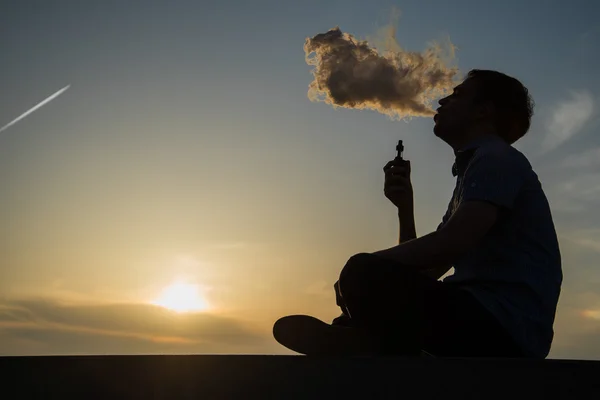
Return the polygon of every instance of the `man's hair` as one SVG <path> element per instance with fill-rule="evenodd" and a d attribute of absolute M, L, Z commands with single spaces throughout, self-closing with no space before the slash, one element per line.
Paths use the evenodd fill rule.
<path fill-rule="evenodd" d="M 510 144 L 514 143 L 528 132 L 531 124 L 531 118 L 533 114 L 534 102 L 527 89 L 519 80 L 499 72 L 491 70 L 481 70 L 475 69 L 468 72 L 467 79 L 472 79 L 477 82 L 479 88 L 476 97 L 477 104 L 487 103 L 491 104 L 496 111 L 494 123 L 498 129 L 498 134 Z"/>

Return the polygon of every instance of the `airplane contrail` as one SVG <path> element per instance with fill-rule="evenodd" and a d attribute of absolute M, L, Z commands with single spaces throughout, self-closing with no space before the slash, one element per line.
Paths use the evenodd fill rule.
<path fill-rule="evenodd" d="M 29 115 L 45 105 L 56 98 L 69 89 L 71 85 L 70 84 L 65 87 L 61 89 L 27 111 L 0 129 L 0 133 L 14 125 Z"/>

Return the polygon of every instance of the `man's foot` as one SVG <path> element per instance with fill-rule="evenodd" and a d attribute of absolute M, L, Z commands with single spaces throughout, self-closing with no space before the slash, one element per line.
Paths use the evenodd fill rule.
<path fill-rule="evenodd" d="M 377 341 L 362 330 L 352 327 L 331 325 L 311 316 L 301 315 L 294 315 L 281 318 L 274 324 L 273 333 L 276 340 L 284 346 L 299 353 L 311 356 L 370 356 L 378 354 L 379 350 Z"/>

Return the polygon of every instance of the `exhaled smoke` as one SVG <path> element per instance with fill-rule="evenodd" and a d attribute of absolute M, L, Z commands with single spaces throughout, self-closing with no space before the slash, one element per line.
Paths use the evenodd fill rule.
<path fill-rule="evenodd" d="M 421 53 L 404 51 L 396 41 L 394 28 L 389 26 L 386 32 L 384 51 L 379 51 L 364 41 L 360 41 L 336 28 L 306 40 L 304 47 L 307 63 L 314 66 L 313 73 L 314 79 L 309 86 L 308 96 L 313 101 L 323 101 L 336 107 L 374 110 L 388 115 L 393 119 L 401 119 L 414 116 L 431 116 L 435 113 L 430 105 L 433 100 L 444 95 L 456 85 L 455 79 L 459 69 L 447 65 L 454 55 L 454 48 L 450 42 L 446 53 L 441 46 L 434 44 Z"/>

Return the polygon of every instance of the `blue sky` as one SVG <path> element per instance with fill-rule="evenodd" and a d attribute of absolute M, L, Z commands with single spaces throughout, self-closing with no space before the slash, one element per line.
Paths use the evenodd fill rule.
<path fill-rule="evenodd" d="M 0 183 L 4 189 L 0 204 L 0 294 L 11 317 L 0 325 L 0 353 L 169 351 L 280 353 L 269 337 L 271 321 L 285 313 L 311 313 L 325 319 L 337 314 L 331 286 L 344 262 L 353 254 L 389 247 L 398 236 L 394 211 L 382 194 L 382 166 L 393 157 L 397 139 L 405 140 L 407 158 L 412 162 L 419 234 L 425 234 L 437 226 L 453 189 L 452 151 L 432 135 L 432 121 L 423 117 L 400 123 L 375 112 L 337 109 L 307 100 L 307 88 L 312 78 L 302 48 L 305 39 L 335 26 L 364 39 L 389 22 L 393 7 L 401 11 L 396 38 L 406 50 L 422 51 L 430 41 L 448 37 L 458 49 L 456 63 L 463 74 L 473 68 L 496 69 L 519 78 L 530 90 L 537 104 L 531 132 L 516 146 L 530 158 L 551 201 L 563 252 L 565 282 L 556 325 L 556 340 L 551 356 L 565 358 L 600 358 L 600 277 L 596 264 L 600 251 L 600 160 L 598 105 L 600 81 L 595 70 L 600 61 L 598 6 L 594 1 L 453 1 L 88 1 L 15 1 L 0 4 L 0 49 L 4 62 L 0 78 L 0 126 L 70 83 L 68 92 L 0 134 Z M 147 311 L 146 320 L 162 319 L 147 303 L 177 278 L 198 284 L 212 307 L 206 315 L 180 315 L 181 320 L 203 319 L 191 333 L 157 331 L 149 324 L 90 326 L 73 307 L 108 307 L 121 303 L 125 322 L 134 306 Z M 206 345 L 201 340 L 214 326 L 238 339 Z M 153 337 L 185 335 L 164 348 Z M 36 316 L 35 322 L 17 319 L 16 309 Z M 68 346 L 77 336 L 78 348 Z M 62 315 L 57 322 L 48 315 Z"/>

